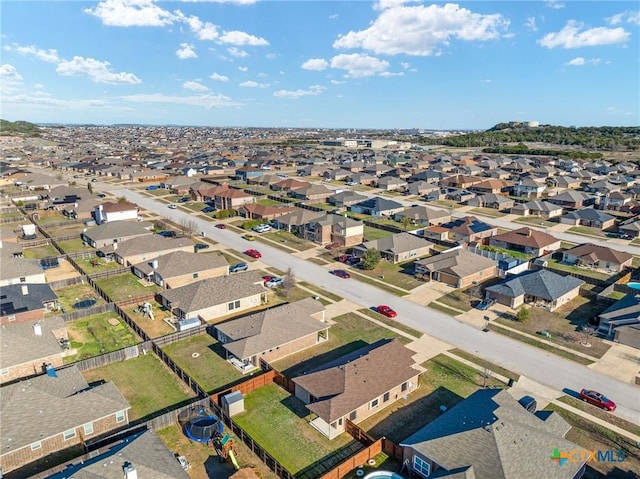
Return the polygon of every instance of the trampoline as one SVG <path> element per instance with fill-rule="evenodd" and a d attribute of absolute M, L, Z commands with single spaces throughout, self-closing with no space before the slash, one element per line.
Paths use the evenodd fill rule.
<path fill-rule="evenodd" d="M 73 307 L 77 309 L 89 308 L 96 304 L 97 300 L 95 299 L 85 299 L 74 303 Z"/>
<path fill-rule="evenodd" d="M 223 423 L 208 409 L 201 407 L 199 408 L 193 408 L 182 412 L 179 416 L 179 421 L 183 428 L 185 433 L 191 440 L 199 442 L 207 442 L 216 437 L 222 434 L 224 427 Z"/>

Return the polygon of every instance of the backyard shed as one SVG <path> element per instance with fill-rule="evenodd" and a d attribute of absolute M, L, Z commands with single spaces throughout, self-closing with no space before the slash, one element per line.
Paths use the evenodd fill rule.
<path fill-rule="evenodd" d="M 242 394 L 239 390 L 225 395 L 222 398 L 222 406 L 225 412 L 231 417 L 244 411 L 244 399 Z"/>

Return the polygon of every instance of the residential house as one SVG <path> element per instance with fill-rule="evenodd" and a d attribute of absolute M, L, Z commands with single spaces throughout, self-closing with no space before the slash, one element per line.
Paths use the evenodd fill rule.
<path fill-rule="evenodd" d="M 505 389 L 480 389 L 399 443 L 403 450 L 402 460 L 417 477 L 432 477 L 456 479 L 580 479 L 585 471 L 586 457 L 570 460 L 561 466 L 550 458 L 554 450 L 566 451 L 581 450 L 581 446 L 567 440 L 564 435 L 572 428 L 558 413 L 534 414 L 528 411 Z"/>
<path fill-rule="evenodd" d="M 253 219 L 270 220 L 292 212 L 296 210 L 296 208 L 292 206 L 271 206 L 254 203 L 243 205 L 236 209 L 239 215 L 248 219 Z"/>
<path fill-rule="evenodd" d="M 222 255 L 214 253 L 210 254 L 199 254 L 182 251 L 176 251 L 132 266 L 132 272 L 137 276 L 165 288 L 176 288 L 197 281 L 229 274 L 229 266 L 227 261 Z"/>
<path fill-rule="evenodd" d="M 368 164 L 363 171 L 363 172 L 377 177 L 381 177 L 393 169 L 389 166 L 384 164 L 377 163 L 375 164 Z"/>
<path fill-rule="evenodd" d="M 215 325 L 215 335 L 226 351 L 227 360 L 242 372 L 245 373 L 261 367 L 268 368 L 273 362 L 328 340 L 330 323 L 324 320 L 325 307 L 320 302 L 312 298 L 307 298 L 302 300 L 282 305 Z"/>
<path fill-rule="evenodd" d="M 45 313 L 55 309 L 58 297 L 48 284 L 44 283 L 19 283 L 21 284 L 6 285 L 2 287 L 2 291 L 0 295 L 0 324 L 6 324 L 10 322 L 18 322 L 39 320 L 44 318 Z"/>
<path fill-rule="evenodd" d="M 325 180 L 344 181 L 348 180 L 352 174 L 352 172 L 346 169 L 340 168 L 331 168 L 325 170 L 322 176 Z"/>
<path fill-rule="evenodd" d="M 407 182 L 399 178 L 391 176 L 386 176 L 378 179 L 377 187 L 385 191 L 395 191 L 404 189 L 407 185 Z"/>
<path fill-rule="evenodd" d="M 607 179 L 605 179 L 586 184 L 584 187 L 584 191 L 594 194 L 598 194 L 604 196 L 611 193 L 615 191 L 619 191 L 622 189 L 622 185 L 610 183 Z"/>
<path fill-rule="evenodd" d="M 125 426 L 129 423 L 128 414 L 130 406 L 113 382 L 107 382 L 91 387 L 86 381 L 77 367 L 72 366 L 56 370 L 53 375 L 45 374 L 2 387 L 2 407 L 0 411 L 0 421 L 2 425 L 3 446 L 0 452 L 0 460 L 2 471 L 6 474 L 27 464 L 75 446 L 84 446 L 86 442 L 103 435 L 119 427 Z"/>
<path fill-rule="evenodd" d="M 213 200 L 215 208 L 220 210 L 231 209 L 236 209 L 244 205 L 250 204 L 256 201 L 255 197 L 251 194 L 235 188 L 228 188 L 216 193 Z"/>
<path fill-rule="evenodd" d="M 510 213 L 525 216 L 538 216 L 542 219 L 547 220 L 561 216 L 563 212 L 563 207 L 546 201 L 535 200 L 525 203 L 518 203 L 510 209 Z"/>
<path fill-rule="evenodd" d="M 230 275 L 206 279 L 175 288 L 162 291 L 159 295 L 162 305 L 171 311 L 179 320 L 197 318 L 206 321 L 214 320 L 232 313 L 236 314 L 249 309 L 260 306 L 267 302 L 267 293 L 263 285 L 264 281 L 258 271 L 249 271 Z"/>
<path fill-rule="evenodd" d="M 296 175 L 302 177 L 307 176 L 311 176 L 318 177 L 323 175 L 327 168 L 325 166 L 315 165 L 310 165 L 297 169 Z"/>
<path fill-rule="evenodd" d="M 396 339 L 390 340 L 383 339 L 339 358 L 293 379 L 295 386 L 295 396 L 304 402 L 308 410 L 316 416 L 309 424 L 328 438 L 333 439 L 345 431 L 347 420 L 358 423 L 405 397 L 417 389 L 420 370 L 414 368 L 413 353 Z"/>
<path fill-rule="evenodd" d="M 572 276 L 564 276 L 545 269 L 540 269 L 523 273 L 512 277 L 499 284 L 487 287 L 484 292 L 487 298 L 495 299 L 499 303 L 515 309 L 524 304 L 534 303 L 552 311 L 562 306 L 578 296 L 580 288 L 585 282 Z"/>
<path fill-rule="evenodd" d="M 406 232 L 402 232 L 360 244 L 353 248 L 353 254 L 358 257 L 362 257 L 367 250 L 375 249 L 379 251 L 383 260 L 391 261 L 393 264 L 417 258 L 431 254 L 433 251 L 434 244 L 422 237 Z"/>
<path fill-rule="evenodd" d="M 0 279 L 0 287 L 17 284 L 41 284 L 46 283 L 45 274 L 38 261 L 25 259 L 21 257 L 3 253 L 1 258 Z"/>
<path fill-rule="evenodd" d="M 50 190 L 67 184 L 67 180 L 62 178 L 58 179 L 49 175 L 37 173 L 28 172 L 24 177 L 14 183 L 15 185 L 20 187 L 23 190 L 35 191 L 46 190 Z"/>
<path fill-rule="evenodd" d="M 468 187 L 467 189 L 478 194 L 482 194 L 484 195 L 488 194 L 501 195 L 508 195 L 510 190 L 513 186 L 513 182 L 499 179 L 488 179 L 474 184 Z"/>
<path fill-rule="evenodd" d="M 429 226 L 418 232 L 417 233 L 425 238 L 430 240 L 441 241 L 447 241 L 449 238 L 449 230 L 440 226 L 434 226 Z"/>
<path fill-rule="evenodd" d="M 597 245 L 589 243 L 585 243 L 564 251 L 563 252 L 562 261 L 566 263 L 577 265 L 607 272 L 620 272 L 627 268 L 632 268 L 633 255 L 604 246 Z"/>
<path fill-rule="evenodd" d="M 445 196 L 445 199 L 452 200 L 459 203 L 465 203 L 469 201 L 475 197 L 477 194 L 469 190 L 452 188 L 448 188 L 448 190 Z"/>
<path fill-rule="evenodd" d="M 618 191 L 617 192 L 613 192 L 606 197 L 601 197 L 601 209 L 607 209 L 617 211 L 623 210 L 625 206 L 630 204 L 632 200 L 632 195 Z"/>
<path fill-rule="evenodd" d="M 636 218 L 632 218 L 631 220 L 626 221 L 618 226 L 618 231 L 623 234 L 636 238 L 640 236 L 640 219 Z"/>
<path fill-rule="evenodd" d="M 513 195 L 521 197 L 534 198 L 541 197 L 546 187 L 546 185 L 543 180 L 537 180 L 533 178 L 529 177 L 524 177 L 519 179 L 513 187 Z"/>
<path fill-rule="evenodd" d="M 553 236 L 542 231 L 532 229 L 528 227 L 524 227 L 516 230 L 508 231 L 504 233 L 496 235 L 490 238 L 489 245 L 497 247 L 517 251 L 536 256 L 544 255 L 553 252 L 560 248 L 561 241 Z"/>
<path fill-rule="evenodd" d="M 615 217 L 603 211 L 594 209 L 593 207 L 588 207 L 570 212 L 560 217 L 559 220 L 561 224 L 566 224 L 576 226 L 584 226 L 596 228 L 603 230 L 613 227 L 616 221 Z"/>
<path fill-rule="evenodd" d="M 0 344 L 0 383 L 6 383 L 17 379 L 41 374 L 45 372 L 47 367 L 57 368 L 63 366 L 63 360 L 64 354 L 63 345 L 68 339 L 66 324 L 61 317 L 52 317 L 35 321 L 3 323 L 2 328 L 2 340 Z"/>
<path fill-rule="evenodd" d="M 125 437 L 92 452 L 90 458 L 83 457 L 73 460 L 65 465 L 64 470 L 49 476 L 45 476 L 45 479 L 65 479 L 69 478 L 84 479 L 109 479 L 122 478 L 129 479 L 133 477 L 139 478 L 168 479 L 189 479 L 189 475 L 177 459 L 175 453 L 168 449 L 162 439 L 151 429 L 143 429 L 133 434 Z"/>
<path fill-rule="evenodd" d="M 429 281 L 433 280 L 442 282 L 458 288 L 464 288 L 473 284 L 480 283 L 490 278 L 497 276 L 497 265 L 495 261 L 473 253 L 461 248 L 457 248 L 426 258 L 418 260 L 414 263 L 414 275 L 426 277 Z"/>
<path fill-rule="evenodd" d="M 290 213 L 277 217 L 272 220 L 272 226 L 277 229 L 280 229 L 297 234 L 303 235 L 303 233 L 305 226 L 313 222 L 326 215 L 326 213 L 322 211 L 315 211 L 301 208 L 297 208 Z"/>
<path fill-rule="evenodd" d="M 325 202 L 327 198 L 335 194 L 335 191 L 326 187 L 327 186 L 316 184 L 309 184 L 311 185 L 295 188 L 289 192 L 289 196 L 295 198 L 303 200 L 307 200 L 319 202 Z"/>
<path fill-rule="evenodd" d="M 424 181 L 416 181 L 408 184 L 405 190 L 410 195 L 416 195 L 420 196 L 425 195 L 438 188 L 437 186 L 432 183 L 428 183 Z"/>
<path fill-rule="evenodd" d="M 365 201 L 367 197 L 356 192 L 351 190 L 345 190 L 334 194 L 327 199 L 327 202 L 337 207 L 338 208 L 342 208 L 353 205 L 360 202 Z"/>
<path fill-rule="evenodd" d="M 340 245 L 340 247 L 348 247 L 360 244 L 364 239 L 364 224 L 360 221 L 345 216 L 334 214 L 328 214 L 324 216 L 316 219 L 304 226 L 304 238 L 308 240 L 322 245 L 331 243 Z"/>
<path fill-rule="evenodd" d="M 599 322 L 598 333 L 608 338 L 625 345 L 640 349 L 640 295 L 636 294 L 627 294 L 604 311 L 598 316 Z"/>
<path fill-rule="evenodd" d="M 246 182 L 250 178 L 259 176 L 263 174 L 264 170 L 250 166 L 246 166 L 236 169 L 235 174 L 235 178 Z"/>
<path fill-rule="evenodd" d="M 189 194 L 192 199 L 199 202 L 214 203 L 216 195 L 221 192 L 228 191 L 228 185 L 214 185 L 207 183 L 193 183 L 189 188 Z"/>
<path fill-rule="evenodd" d="M 547 198 L 548 202 L 567 208 L 577 209 L 596 204 L 595 203 L 595 196 L 579 191 L 569 190 Z"/>
<path fill-rule="evenodd" d="M 147 223 L 120 221 L 112 221 L 87 229 L 80 235 L 82 240 L 94 248 L 99 248 L 116 243 L 120 243 L 134 238 L 148 236 L 153 234 L 150 230 L 152 225 Z"/>
<path fill-rule="evenodd" d="M 126 202 L 121 203 L 105 202 L 95 207 L 94 212 L 94 217 L 97 224 L 107 223 L 112 221 L 133 220 L 138 220 L 138 206 L 132 203 Z"/>
<path fill-rule="evenodd" d="M 515 201 L 499 194 L 487 193 L 489 194 L 483 194 L 467 200 L 467 205 L 470 206 L 488 208 L 499 210 L 508 210 L 514 207 Z"/>
<path fill-rule="evenodd" d="M 281 179 L 277 182 L 270 185 L 270 189 L 277 191 L 290 191 L 296 188 L 304 187 L 310 185 L 311 183 L 305 181 L 301 181 L 294 178 L 289 178 L 285 179 Z"/>
<path fill-rule="evenodd" d="M 255 177 L 247 178 L 247 185 L 257 185 L 269 187 L 272 189 L 271 186 L 283 181 L 282 177 L 271 173 L 263 174 L 259 176 Z"/>
<path fill-rule="evenodd" d="M 396 221 L 402 222 L 404 218 L 408 218 L 411 220 L 411 224 L 417 224 L 429 226 L 450 222 L 451 220 L 451 213 L 447 210 L 422 206 L 414 206 L 395 214 L 393 219 Z"/>
<path fill-rule="evenodd" d="M 491 237 L 497 233 L 497 228 L 480 220 L 473 216 L 466 216 L 466 217 L 455 219 L 450 222 L 442 224 L 441 226 L 449 230 L 449 238 L 450 238 L 456 241 L 469 243 Z"/>
<path fill-rule="evenodd" d="M 374 197 L 352 205 L 348 209 L 354 213 L 375 216 L 392 216 L 405 208 L 401 203 L 381 197 Z"/>
<path fill-rule="evenodd" d="M 466 189 L 473 185 L 481 183 L 486 180 L 478 176 L 456 175 L 444 178 L 440 182 L 440 186 L 445 188 L 449 187 L 461 189 Z"/>
<path fill-rule="evenodd" d="M 581 182 L 579 179 L 572 176 L 565 175 L 563 176 L 555 176 L 557 177 L 547 179 L 547 184 L 553 187 L 571 190 L 571 189 L 580 188 Z"/>
<path fill-rule="evenodd" d="M 194 252 L 194 243 L 187 238 L 168 238 L 158 235 L 150 235 L 129 239 L 120 243 L 116 242 L 98 249 L 98 254 L 106 257 L 110 257 L 122 265 L 127 266 L 151 260 L 160 256 L 176 251 Z"/>
<path fill-rule="evenodd" d="M 377 184 L 378 177 L 368 173 L 361 172 L 357 173 L 352 173 L 349 178 L 349 180 L 355 183 L 363 185 L 371 186 Z"/>

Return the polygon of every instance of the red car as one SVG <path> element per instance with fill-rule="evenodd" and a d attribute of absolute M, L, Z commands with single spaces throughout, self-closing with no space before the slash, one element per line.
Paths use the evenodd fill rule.
<path fill-rule="evenodd" d="M 266 275 L 262 277 L 262 278 L 265 284 L 271 280 L 275 278 L 274 276 Z"/>
<path fill-rule="evenodd" d="M 245 254 L 253 258 L 261 258 L 261 254 L 258 250 L 254 249 L 249 249 L 245 251 Z"/>
<path fill-rule="evenodd" d="M 347 271 L 339 269 L 337 270 L 335 270 L 331 271 L 332 274 L 336 276 L 341 278 L 346 279 L 350 278 L 350 274 Z"/>
<path fill-rule="evenodd" d="M 380 305 L 376 307 L 376 312 L 377 312 L 387 317 L 392 318 L 396 317 L 398 315 L 397 314 L 393 309 L 386 305 Z"/>
<path fill-rule="evenodd" d="M 592 390 L 583 389 L 580 391 L 579 398 L 584 401 L 608 411 L 615 411 L 616 407 L 615 403 L 602 394 L 596 391 Z"/>
<path fill-rule="evenodd" d="M 216 224 L 215 227 L 221 229 L 225 229 L 228 227 L 224 224 Z"/>

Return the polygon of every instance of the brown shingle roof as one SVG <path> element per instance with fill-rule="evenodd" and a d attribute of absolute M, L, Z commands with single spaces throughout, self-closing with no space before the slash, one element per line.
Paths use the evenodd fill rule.
<path fill-rule="evenodd" d="M 524 227 L 519 229 L 496 235 L 492 237 L 492 241 L 501 241 L 512 244 L 531 247 L 540 248 L 559 242 L 559 240 L 553 236 L 543 232 L 526 227 Z"/>
<path fill-rule="evenodd" d="M 564 253 L 575 256 L 579 258 L 590 258 L 594 261 L 596 260 L 613 263 L 622 264 L 624 263 L 633 257 L 631 254 L 619 251 L 603 246 L 587 243 L 586 243 L 565 251 Z"/>

